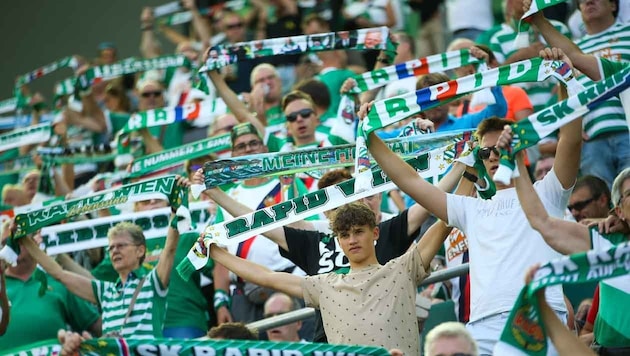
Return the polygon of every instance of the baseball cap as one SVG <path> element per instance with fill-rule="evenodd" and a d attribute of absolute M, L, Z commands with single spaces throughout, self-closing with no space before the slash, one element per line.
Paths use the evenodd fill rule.
<path fill-rule="evenodd" d="M 253 134 L 262 139 L 258 131 L 254 126 L 254 125 L 248 122 L 244 123 L 241 123 L 237 125 L 234 126 L 231 131 L 231 138 L 232 144 L 239 137 L 243 135 L 249 134 Z"/>

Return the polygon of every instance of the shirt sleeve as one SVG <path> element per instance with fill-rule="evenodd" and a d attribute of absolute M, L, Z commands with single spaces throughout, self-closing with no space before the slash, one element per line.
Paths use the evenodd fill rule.
<path fill-rule="evenodd" d="M 496 86 L 490 89 L 493 94 L 495 99 L 495 103 L 487 106 L 482 110 L 478 112 L 474 113 L 468 113 L 462 116 L 458 121 L 464 120 L 468 122 L 468 127 L 477 127 L 484 119 L 495 116 L 500 117 L 505 117 L 507 110 L 507 103 L 503 94 L 503 92 L 500 86 Z"/>
<path fill-rule="evenodd" d="M 467 226 L 466 221 L 467 216 L 466 212 L 470 209 L 476 209 L 476 207 L 470 208 L 468 207 L 469 201 L 477 199 L 474 198 L 447 193 L 447 216 L 448 220 L 447 225 L 450 227 L 455 227 L 459 229 L 465 233 L 462 226 Z"/>
<path fill-rule="evenodd" d="M 398 257 L 405 253 L 418 235 L 421 227 L 420 227 L 410 235 L 407 234 L 408 226 L 408 208 L 398 215 L 386 221 L 379 224 L 380 232 L 380 236 L 376 248 L 376 252 L 379 263 L 384 264 L 390 260 Z"/>
<path fill-rule="evenodd" d="M 313 266 L 312 260 L 314 255 L 319 258 L 318 249 L 318 244 L 322 234 L 316 231 L 300 230 L 285 226 L 283 227 L 288 250 L 287 252 L 279 246 L 278 247 L 279 252 L 282 257 L 286 258 L 305 272 L 310 275 L 316 274 L 318 272 L 313 270 L 313 268 L 309 268 L 309 266 Z"/>
<path fill-rule="evenodd" d="M 311 276 L 306 276 L 302 281 L 303 298 L 306 306 L 307 306 L 319 309 L 320 303 L 321 287 L 320 287 L 322 280 L 327 274 Z"/>
<path fill-rule="evenodd" d="M 424 268 L 422 258 L 419 250 L 415 245 L 404 254 L 400 258 L 401 268 L 403 268 L 408 272 L 412 279 L 417 285 L 425 279 L 428 275 L 427 271 Z"/>
<path fill-rule="evenodd" d="M 555 173 L 555 166 L 543 179 L 535 183 L 534 184 L 535 189 L 549 214 L 556 217 L 560 217 L 564 215 L 564 211 L 568 204 L 569 197 L 573 189 L 573 186 L 568 189 L 563 189 L 562 185 L 559 181 Z"/>

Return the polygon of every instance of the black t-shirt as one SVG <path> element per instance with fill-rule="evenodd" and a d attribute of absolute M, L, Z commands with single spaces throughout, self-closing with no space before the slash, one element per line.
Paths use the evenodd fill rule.
<path fill-rule="evenodd" d="M 338 243 L 336 238 L 331 234 L 327 234 L 316 231 L 300 230 L 284 226 L 284 231 L 289 252 L 279 247 L 279 251 L 282 256 L 288 259 L 303 270 L 309 275 L 314 275 L 332 272 L 341 273 L 347 273 L 349 269 L 349 263 Z M 377 260 L 383 265 L 392 259 L 396 258 L 405 253 L 418 234 L 420 229 L 418 229 L 411 234 L 407 236 L 408 218 L 408 209 L 387 221 L 379 223 L 379 238 L 375 247 Z M 316 322 L 314 342 L 327 342 L 319 310 L 316 310 Z"/>

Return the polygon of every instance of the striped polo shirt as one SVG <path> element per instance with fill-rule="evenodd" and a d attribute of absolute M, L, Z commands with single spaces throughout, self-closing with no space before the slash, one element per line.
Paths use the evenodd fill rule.
<path fill-rule="evenodd" d="M 614 62 L 630 62 L 630 24 L 616 23 L 614 25 L 603 31 L 597 34 L 585 36 L 576 43 L 583 52 L 607 59 Z M 626 132 L 628 128 L 623 108 L 619 99 L 613 98 L 605 102 L 584 116 L 583 123 L 584 130 L 590 139 L 609 132 Z M 584 75 L 579 75 L 578 80 L 587 87 L 593 85 L 592 81 Z"/>
<path fill-rule="evenodd" d="M 97 301 L 97 306 L 102 310 L 102 325 L 103 335 L 112 332 L 117 332 L 124 337 L 132 337 L 138 339 L 152 339 L 162 337 L 162 331 L 165 313 L 167 289 L 162 284 L 158 277 L 156 268 L 149 271 L 141 267 L 128 274 L 127 282 L 123 285 L 120 278 L 114 283 L 100 280 L 92 280 L 92 288 Z M 132 311 L 124 327 L 123 323 L 136 288 L 142 277 L 147 277 L 141 288 Z"/>

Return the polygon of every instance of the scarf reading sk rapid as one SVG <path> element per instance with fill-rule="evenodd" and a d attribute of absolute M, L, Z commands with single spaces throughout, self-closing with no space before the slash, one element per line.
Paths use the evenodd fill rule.
<path fill-rule="evenodd" d="M 86 197 L 62 202 L 16 215 L 15 220 L 16 230 L 7 240 L 7 244 L 0 252 L 0 258 L 15 267 L 19 253 L 19 245 L 17 240 L 35 232 L 42 228 L 56 223 L 71 217 L 129 202 L 151 199 L 157 194 L 168 197 L 172 211 L 176 214 L 175 225 L 178 231 L 183 232 L 190 230 L 191 226 L 191 217 L 188 208 L 188 195 L 187 190 L 178 185 L 175 176 L 164 176 L 122 186 L 116 189 L 111 189 Z"/>

